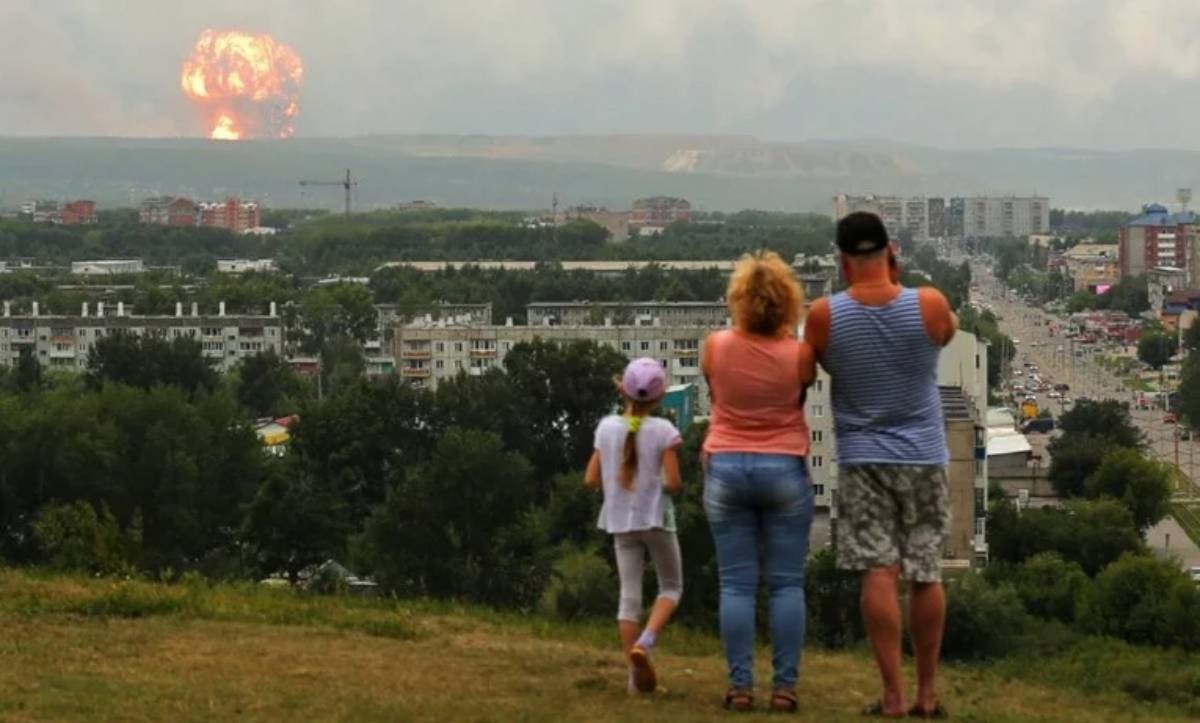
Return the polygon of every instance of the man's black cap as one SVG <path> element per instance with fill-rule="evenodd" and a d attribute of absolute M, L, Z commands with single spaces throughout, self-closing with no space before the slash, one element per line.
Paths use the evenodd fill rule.
<path fill-rule="evenodd" d="M 841 219 L 837 225 L 836 244 L 842 252 L 852 255 L 867 255 L 881 250 L 887 247 L 889 243 L 887 231 L 881 219 L 875 214 L 861 211 L 851 213 Z"/>

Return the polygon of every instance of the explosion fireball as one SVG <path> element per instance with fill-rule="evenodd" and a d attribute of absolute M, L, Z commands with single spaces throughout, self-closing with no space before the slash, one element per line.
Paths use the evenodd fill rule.
<path fill-rule="evenodd" d="M 203 112 L 211 139 L 239 140 L 251 137 L 289 138 L 294 134 L 294 120 L 298 112 L 298 92 L 303 79 L 303 67 L 299 56 L 294 49 L 265 34 L 256 35 L 237 31 L 218 31 L 210 29 L 202 33 L 182 68 L 181 85 L 185 94 Z"/>

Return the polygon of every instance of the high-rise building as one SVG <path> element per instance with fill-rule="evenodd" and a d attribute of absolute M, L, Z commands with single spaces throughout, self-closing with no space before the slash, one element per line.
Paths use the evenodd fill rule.
<path fill-rule="evenodd" d="M 853 212 L 867 212 L 876 214 L 880 217 L 892 238 L 896 239 L 906 236 L 914 240 L 924 241 L 931 239 L 929 217 L 929 200 L 923 196 L 906 197 L 874 195 L 870 194 L 862 196 L 840 194 L 834 197 L 834 222 Z"/>
<path fill-rule="evenodd" d="M 1157 267 L 1172 267 L 1191 271 L 1189 282 L 1200 280 L 1191 262 L 1196 262 L 1190 247 L 1196 245 L 1200 236 L 1200 217 L 1189 211 L 1171 213 L 1164 205 L 1154 203 L 1143 206 L 1142 213 L 1131 218 L 1121 226 L 1118 233 L 1120 277 L 1144 275 L 1149 269 Z"/>
<path fill-rule="evenodd" d="M 1005 237 L 1012 236 L 1021 237 L 1049 232 L 1049 198 L 1037 196 L 1024 197 L 1010 196 L 974 196 L 964 199 L 964 237 L 971 238 Z"/>
<path fill-rule="evenodd" d="M 966 199 L 962 197 L 954 197 L 950 199 L 947 209 L 946 222 L 946 235 L 948 238 L 959 239 L 964 238 L 965 232 L 965 217 Z"/>
<path fill-rule="evenodd" d="M 940 197 L 930 197 L 928 200 L 927 216 L 928 220 L 928 233 L 930 238 L 944 238 L 948 236 L 947 221 L 947 210 L 945 199 Z"/>
<path fill-rule="evenodd" d="M 200 213 L 199 225 L 207 227 L 223 228 L 235 233 L 239 234 L 261 226 L 261 213 L 259 205 L 255 202 L 246 202 L 232 197 L 220 202 L 207 202 L 199 204 Z"/>

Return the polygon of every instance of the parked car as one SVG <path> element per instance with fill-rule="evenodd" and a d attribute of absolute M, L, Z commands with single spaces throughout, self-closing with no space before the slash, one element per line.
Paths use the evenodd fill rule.
<path fill-rule="evenodd" d="M 1026 434 L 1037 433 L 1042 433 L 1044 434 L 1052 432 L 1055 428 L 1055 421 L 1051 418 L 1038 418 L 1027 421 L 1021 428 L 1022 433 Z"/>
<path fill-rule="evenodd" d="M 1163 418 L 1163 424 L 1177 424 L 1177 420 L 1176 415 L 1172 413 L 1167 413 Z"/>
<path fill-rule="evenodd" d="M 1068 384 L 1064 383 L 1056 383 L 1053 388 L 1057 391 L 1064 392 L 1069 391 L 1070 388 Z"/>

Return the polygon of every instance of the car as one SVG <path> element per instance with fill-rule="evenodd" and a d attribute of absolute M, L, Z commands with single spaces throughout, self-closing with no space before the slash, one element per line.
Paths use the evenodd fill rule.
<path fill-rule="evenodd" d="M 1048 395 L 1049 399 L 1058 399 L 1062 398 L 1061 392 L 1055 391 L 1050 391 Z"/>
<path fill-rule="evenodd" d="M 1038 418 L 1027 421 L 1021 428 L 1022 433 L 1026 434 L 1037 433 L 1047 434 L 1053 431 L 1055 427 L 1055 421 L 1051 418 Z"/>
<path fill-rule="evenodd" d="M 1169 413 L 1163 416 L 1163 424 L 1177 424 L 1177 420 L 1176 415 L 1172 413 Z"/>
<path fill-rule="evenodd" d="M 1068 384 L 1064 383 L 1056 383 L 1053 387 L 1056 391 L 1063 392 L 1069 391 L 1070 388 Z"/>

